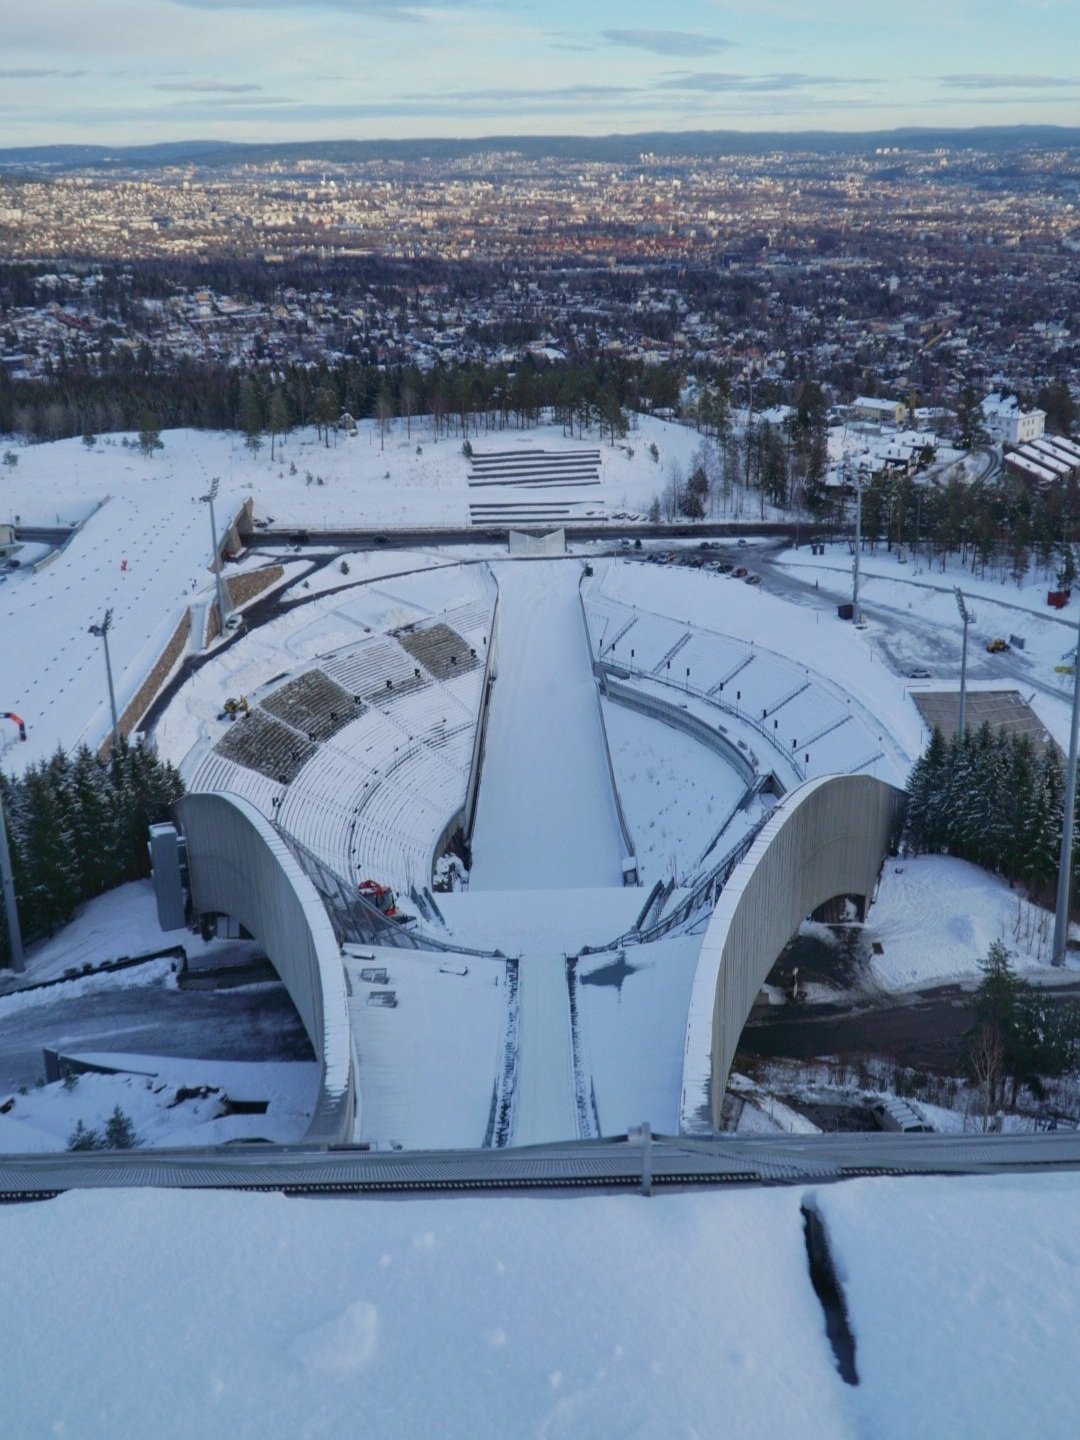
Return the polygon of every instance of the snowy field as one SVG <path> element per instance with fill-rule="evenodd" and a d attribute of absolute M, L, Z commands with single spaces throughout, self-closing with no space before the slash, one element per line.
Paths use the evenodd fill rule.
<path fill-rule="evenodd" d="M 1080 1430 L 1080 1391 L 1070 1382 L 1080 1291 L 1080 1249 L 1072 1219 L 1080 1193 L 1076 1176 L 1027 1176 L 1004 1179 L 857 1180 L 816 1190 L 753 1190 L 675 1195 L 365 1200 L 157 1191 L 73 1192 L 49 1202 L 0 1209 L 0 1253 L 17 1257 L 0 1285 L 0 1321 L 6 1337 L 5 1425 L 12 1435 L 286 1440 L 359 1433 L 384 1436 L 483 1440 L 687 1436 L 798 1436 L 810 1440 L 883 1440 L 978 1435 L 984 1440 L 1071 1440 Z M 813 1204 L 825 1222 L 856 1343 L 857 1388 L 842 1383 L 809 1279 L 800 1205 Z"/>
<path fill-rule="evenodd" d="M 685 475 L 702 438 L 694 430 L 641 415 L 633 431 L 617 446 L 599 442 L 596 430 L 570 439 L 558 425 L 488 431 L 469 437 L 475 451 L 563 452 L 600 449 L 600 485 L 580 487 L 556 486 L 537 492 L 514 484 L 469 489 L 470 466 L 459 437 L 433 441 L 430 426 L 393 426 L 381 448 L 376 422 L 361 422 L 355 438 L 331 431 L 329 448 L 312 429 L 297 429 L 269 455 L 269 444 L 253 457 L 239 434 L 185 429 L 162 431 L 163 448 L 149 459 L 138 453 L 135 436 L 109 435 L 88 451 L 79 438 L 18 448 L 18 466 L 4 479 L 2 519 L 36 527 L 80 520 L 102 496 L 136 492 L 143 503 L 155 506 L 165 488 L 184 491 L 184 500 L 204 492 L 213 476 L 220 476 L 223 498 L 255 496 L 256 516 L 283 527 L 374 529 L 468 526 L 470 503 L 535 498 L 584 503 L 582 518 L 627 509 L 644 511 L 666 483 L 668 465 L 676 463 Z M 656 444 L 659 460 L 652 458 L 649 445 Z"/>
<path fill-rule="evenodd" d="M 1030 972 L 1050 968 L 1054 915 L 1026 901 L 1021 891 L 975 865 L 954 857 L 930 855 L 886 860 L 876 899 L 867 916 L 866 935 L 882 944 L 883 954 L 871 956 L 872 975 L 881 988 L 893 991 L 979 976 L 979 966 L 994 941 L 1001 941 L 1009 951 L 1015 970 Z M 1080 958 L 1074 953 L 1068 956 L 1069 968 L 1080 968 Z M 1072 926 L 1073 939 L 1079 928 Z"/>
<path fill-rule="evenodd" d="M 591 1078 L 602 1134 L 617 1135 L 647 1120 L 657 1134 L 678 1132 L 684 1041 L 689 1001 L 701 935 L 685 935 L 581 958 L 577 966 L 577 994 L 582 1053 Z"/>
<path fill-rule="evenodd" d="M 18 448 L 18 465 L 4 476 L 0 518 L 33 527 L 86 523 L 57 558 L 36 574 L 28 567 L 0 581 L 0 619 L 5 667 L 2 707 L 27 721 L 28 741 L 3 753 L 6 768 L 20 767 L 85 740 L 94 747 L 108 734 L 109 717 L 102 645 L 86 629 L 113 609 L 110 645 L 119 710 L 132 699 L 189 606 L 200 633 L 213 589 L 209 516 L 199 497 L 219 478 L 218 535 L 247 498 L 254 500 L 256 516 L 283 527 L 372 529 L 468 525 L 470 495 L 497 501 L 504 487 L 469 491 L 469 465 L 459 442 L 430 443 L 430 436 L 393 431 L 381 450 L 375 425 L 364 424 L 354 439 L 339 435 L 328 450 L 312 431 L 296 431 L 271 462 L 268 448 L 253 458 L 236 435 L 188 430 L 164 431 L 163 448 L 150 459 L 120 435 L 102 438 L 90 451 L 77 439 Z M 645 508 L 663 485 L 669 460 L 685 469 L 700 438 L 693 431 L 645 418 L 625 449 L 601 446 L 601 485 L 565 492 L 592 517 Z M 564 439 L 558 426 L 528 432 L 502 431 L 477 439 L 476 448 L 574 449 L 584 442 Z M 538 492 L 545 499 L 559 499 L 561 488 Z M 514 501 L 529 492 L 505 487 Z M 648 452 L 649 442 L 657 444 L 660 464 Z"/>
<path fill-rule="evenodd" d="M 140 1147 L 214 1146 L 244 1140 L 267 1140 L 287 1143 L 303 1136 L 311 1121 L 319 1091 L 319 1066 L 313 1062 L 244 1062 L 183 1060 L 176 1057 L 102 1052 L 71 1055 L 73 1059 L 131 1070 L 130 1075 L 86 1073 L 11 1097 L 11 1108 L 0 1116 L 0 1154 L 47 1153 L 65 1150 L 79 1123 L 103 1136 L 116 1106 L 131 1123 L 134 1143 Z M 228 1114 L 229 1101 L 266 1103 L 265 1113 Z"/>

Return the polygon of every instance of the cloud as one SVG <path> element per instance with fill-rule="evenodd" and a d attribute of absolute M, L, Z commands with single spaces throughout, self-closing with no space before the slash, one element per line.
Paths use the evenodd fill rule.
<path fill-rule="evenodd" d="M 427 20 L 447 0 L 420 0 L 414 4 L 397 0 L 168 0 L 171 4 L 219 13 L 224 10 L 253 10 L 270 11 L 300 15 L 315 9 L 343 12 L 358 17 L 374 17 L 411 24 Z"/>
<path fill-rule="evenodd" d="M 639 49 L 666 56 L 691 56 L 715 53 L 732 47 L 732 41 L 695 32 L 668 30 L 632 29 L 606 29 L 600 32 L 602 39 L 612 45 Z"/>
<path fill-rule="evenodd" d="M 1075 88 L 1080 86 L 1080 79 L 1056 77 L 1043 74 L 985 74 L 971 73 L 947 75 L 939 77 L 942 83 L 952 88 L 968 90 L 999 89 L 1048 89 Z"/>
<path fill-rule="evenodd" d="M 833 86 L 859 82 L 828 75 L 812 75 L 799 72 L 790 72 L 756 76 L 736 73 L 712 72 L 698 72 L 678 75 L 659 82 L 658 89 L 678 91 L 682 90 L 713 94 L 734 93 L 784 93 L 821 86 Z"/>
<path fill-rule="evenodd" d="M 193 81 L 165 81 L 154 84 L 151 88 L 163 92 L 189 92 L 201 94 L 245 94 L 262 90 L 263 86 L 253 83 L 240 83 L 191 80 Z"/>
<path fill-rule="evenodd" d="M 21 79 L 56 78 L 78 78 L 86 75 L 86 70 L 66 70 L 55 68 L 14 68 L 0 69 L 0 80 Z"/>

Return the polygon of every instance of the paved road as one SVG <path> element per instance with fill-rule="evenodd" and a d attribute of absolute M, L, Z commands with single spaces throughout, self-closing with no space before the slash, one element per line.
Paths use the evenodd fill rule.
<path fill-rule="evenodd" d="M 277 983 L 206 992 L 174 990 L 161 984 L 113 988 L 68 997 L 63 986 L 38 994 L 47 997 L 30 1006 L 0 1000 L 0 1093 L 35 1084 L 44 1074 L 42 1051 L 46 1047 L 66 1051 L 126 1052 L 241 1061 L 311 1059 L 311 1046 L 283 985 Z"/>

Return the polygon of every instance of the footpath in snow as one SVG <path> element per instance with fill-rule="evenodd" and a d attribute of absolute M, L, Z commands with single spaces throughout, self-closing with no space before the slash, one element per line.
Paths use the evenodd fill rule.
<path fill-rule="evenodd" d="M 471 890 L 564 889 L 621 885 L 622 844 L 600 726 L 595 686 L 578 597 L 579 565 L 563 561 L 519 561 L 497 566 L 500 599 L 498 676 L 494 688 L 472 848 Z"/>

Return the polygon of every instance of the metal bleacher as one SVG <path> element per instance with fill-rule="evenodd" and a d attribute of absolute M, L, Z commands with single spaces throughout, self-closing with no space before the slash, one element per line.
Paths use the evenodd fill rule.
<path fill-rule="evenodd" d="M 256 708 L 232 724 L 214 748 L 218 754 L 284 785 L 292 781 L 315 750 L 315 744 L 290 726 Z"/>
<path fill-rule="evenodd" d="M 313 741 L 324 741 L 357 717 L 359 705 L 354 696 L 320 670 L 312 669 L 292 680 L 261 701 L 261 709 L 280 719 L 305 734 Z"/>
<path fill-rule="evenodd" d="M 321 667 L 324 672 L 351 694 L 369 703 L 374 699 L 398 695 L 427 685 L 431 681 L 418 668 L 413 658 L 391 639 L 379 635 L 322 660 Z"/>
<path fill-rule="evenodd" d="M 436 679 L 444 680 L 482 665 L 482 659 L 476 648 L 457 632 L 441 621 L 421 627 L 411 626 L 396 633 L 397 642 Z"/>
<path fill-rule="evenodd" d="M 247 715 L 230 723 L 215 745 L 203 753 L 188 778 L 189 789 L 230 791 L 249 798 L 290 837 L 350 887 L 369 876 L 403 890 L 428 883 L 434 849 L 448 822 L 463 806 L 472 761 L 492 619 L 493 594 L 468 599 L 435 619 L 411 624 L 397 636 L 373 635 L 325 657 L 301 673 L 267 688 Z"/>

